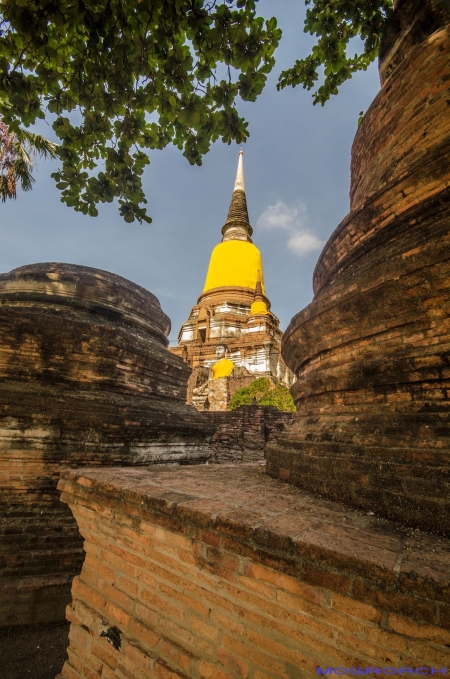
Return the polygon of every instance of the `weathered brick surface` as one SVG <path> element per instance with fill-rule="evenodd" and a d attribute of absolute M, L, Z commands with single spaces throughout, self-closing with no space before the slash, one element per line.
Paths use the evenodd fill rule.
<path fill-rule="evenodd" d="M 450 238 L 448 226 L 450 217 L 450 12 L 445 13 L 442 0 L 402 0 L 386 33 L 382 54 L 384 85 L 367 112 L 355 138 L 352 153 L 351 211 L 331 237 L 320 256 L 314 276 L 315 300 L 292 319 L 283 339 L 283 357 L 299 378 L 291 389 L 299 412 L 292 426 L 286 427 L 277 444 L 267 446 L 268 473 L 326 497 L 375 512 L 396 521 L 450 535 L 450 422 L 449 418 L 450 372 L 448 357 L 450 348 Z"/>
<path fill-rule="evenodd" d="M 425 38 L 433 34 L 444 23 L 450 19 L 450 8 L 448 0 L 394 0 L 394 7 L 396 11 L 385 31 L 379 53 L 379 67 L 381 82 L 384 83 L 398 65 L 408 56 L 410 51 L 418 44 L 422 43 Z"/>
<path fill-rule="evenodd" d="M 293 413 L 280 411 L 270 406 L 242 406 L 232 411 L 216 412 L 203 412 L 212 425 L 216 428 L 210 442 L 211 462 L 218 463 L 250 462 L 265 458 L 265 452 L 267 443 L 275 441 L 285 427 L 293 418 Z"/>
<path fill-rule="evenodd" d="M 317 667 L 444 667 L 450 664 L 450 626 L 445 614 L 449 601 L 450 542 L 314 498 L 266 475 L 260 463 L 177 468 L 80 470 L 65 472 L 59 484 L 63 501 L 69 503 L 85 540 L 87 555 L 80 576 L 74 580 L 72 605 L 66 611 L 71 624 L 69 659 L 62 670 L 62 678 L 98 676 L 119 679 L 139 677 L 178 677 L 197 679 L 287 679 L 317 676 Z M 425 567 L 424 554 L 437 554 Z"/>
<path fill-rule="evenodd" d="M 20 268 L 0 276 L 0 516 L 0 624 L 26 623 L 63 617 L 65 605 L 70 599 L 70 581 L 80 568 L 83 556 L 81 539 L 71 513 L 58 499 L 56 486 L 61 470 L 67 467 L 140 464 L 159 462 L 202 462 L 209 458 L 207 439 L 211 432 L 210 424 L 195 409 L 184 405 L 189 368 L 166 350 L 170 322 L 151 293 L 118 276 L 91 268 L 60 264 L 40 264 Z"/>

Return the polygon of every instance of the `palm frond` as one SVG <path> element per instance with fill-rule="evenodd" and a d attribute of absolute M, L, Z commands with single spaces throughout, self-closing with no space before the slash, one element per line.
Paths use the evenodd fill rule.
<path fill-rule="evenodd" d="M 19 182 L 23 191 L 30 191 L 35 180 L 31 174 L 34 168 L 33 157 L 37 155 L 44 158 L 55 158 L 59 156 L 57 150 L 59 145 L 49 141 L 42 136 L 28 131 L 22 128 L 11 133 L 0 117 L 0 198 L 2 202 L 16 198 L 17 186 Z"/>
<path fill-rule="evenodd" d="M 32 185 L 35 181 L 35 180 L 31 173 L 33 166 L 30 166 L 28 162 L 22 158 L 18 158 L 15 163 L 14 168 L 15 175 L 16 181 L 20 181 L 21 186 L 22 190 L 27 191 L 32 190 Z"/>
<path fill-rule="evenodd" d="M 8 199 L 16 199 L 16 184 L 15 177 L 11 175 L 0 175 L 0 197 L 2 202 L 4 202 Z"/>
<path fill-rule="evenodd" d="M 16 159 L 15 163 L 16 162 L 21 161 L 29 166 L 31 171 L 34 167 L 33 162 L 30 154 L 25 146 L 19 140 L 15 140 L 13 146 L 14 155 Z"/>
<path fill-rule="evenodd" d="M 42 157 L 45 158 L 49 157 L 54 158 L 58 157 L 57 150 L 59 145 L 46 139 L 45 137 L 28 131 L 22 128 L 21 128 L 15 133 L 17 139 L 23 144 L 25 143 L 29 145 L 30 149 Z"/>

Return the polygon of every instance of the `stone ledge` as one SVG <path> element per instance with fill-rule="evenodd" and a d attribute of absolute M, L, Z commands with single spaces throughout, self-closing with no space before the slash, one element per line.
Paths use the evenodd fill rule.
<path fill-rule="evenodd" d="M 405 615 L 417 621 L 450 629 L 450 540 L 443 539 L 319 499 L 266 476 L 263 465 L 249 464 L 193 467 L 189 468 L 154 468 L 145 471 L 141 468 L 87 469 L 64 472 L 57 488 L 63 491 L 61 501 L 88 507 L 95 495 L 95 505 L 119 523 L 151 523 L 207 544 L 212 555 L 214 548 L 250 559 L 254 562 L 297 578 L 305 583 L 324 588 L 391 613 Z"/>

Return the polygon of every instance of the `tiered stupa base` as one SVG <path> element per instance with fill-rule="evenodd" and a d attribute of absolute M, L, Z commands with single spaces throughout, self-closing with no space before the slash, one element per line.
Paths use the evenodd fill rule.
<path fill-rule="evenodd" d="M 415 28 L 416 44 L 403 45 L 404 35 L 399 34 L 400 49 L 381 50 L 390 58 L 404 56 L 393 70 L 383 61 L 382 72 L 391 73 L 363 120 L 352 150 L 351 213 L 331 236 L 320 258 L 314 277 L 315 297 L 312 303 L 292 320 L 283 338 L 283 358 L 299 379 L 291 389 L 299 411 L 294 423 L 267 452 L 268 472 L 315 493 L 417 527 L 450 535 L 450 122 L 448 66 L 450 62 L 450 24 L 433 12 L 429 5 L 426 25 Z M 396 24 L 409 17 L 414 1 L 398 3 Z M 442 27 L 428 36 L 425 29 L 439 19 Z"/>
<path fill-rule="evenodd" d="M 66 264 L 43 264 L 23 267 L 0 276 L 0 376 L 1 380 L 0 431 L 1 535 L 0 544 L 0 625 L 17 624 L 63 619 L 65 607 L 70 600 L 70 582 L 80 569 L 84 557 L 83 542 L 71 513 L 60 501 L 56 486 L 62 469 L 84 466 L 95 466 L 205 463 L 209 457 L 208 438 L 215 429 L 196 409 L 185 405 L 188 367 L 166 349 L 170 321 L 161 310 L 157 299 L 144 289 L 108 272 Z"/>

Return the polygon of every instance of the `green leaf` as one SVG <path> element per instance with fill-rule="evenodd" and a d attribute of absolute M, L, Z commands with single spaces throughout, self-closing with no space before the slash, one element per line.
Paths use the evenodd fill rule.
<path fill-rule="evenodd" d="M 267 75 L 272 69 L 281 35 L 275 16 L 266 20 L 256 14 L 256 0 L 224 0 L 218 3 L 201 0 L 167 0 L 107 2 L 62 0 L 3 0 L 0 4 L 0 120 L 10 132 L 20 135 L 19 144 L 32 146 L 38 155 L 59 159 L 58 172 L 53 174 L 64 203 L 85 214 L 96 216 L 98 203 L 118 201 L 120 215 L 128 222 L 149 223 L 142 180 L 147 161 L 135 149 L 161 149 L 173 142 L 190 163 L 200 165 L 212 142 L 220 137 L 225 144 L 245 142 L 249 135 L 247 123 L 238 115 L 238 100 L 255 101 L 265 87 Z M 385 24 L 392 8 L 392 0 L 308 0 L 304 30 L 317 37 L 311 53 L 281 73 L 277 88 L 300 85 L 313 91 L 314 103 L 324 104 L 354 72 L 366 69 L 377 53 Z M 27 129 L 39 119 L 51 120 L 59 145 L 33 135 Z M 361 55 L 347 53 L 354 36 L 364 41 Z M 26 190 L 32 186 L 23 168 L 31 167 L 20 153 Z M 225 68 L 227 75 L 220 81 L 219 74 Z"/>

